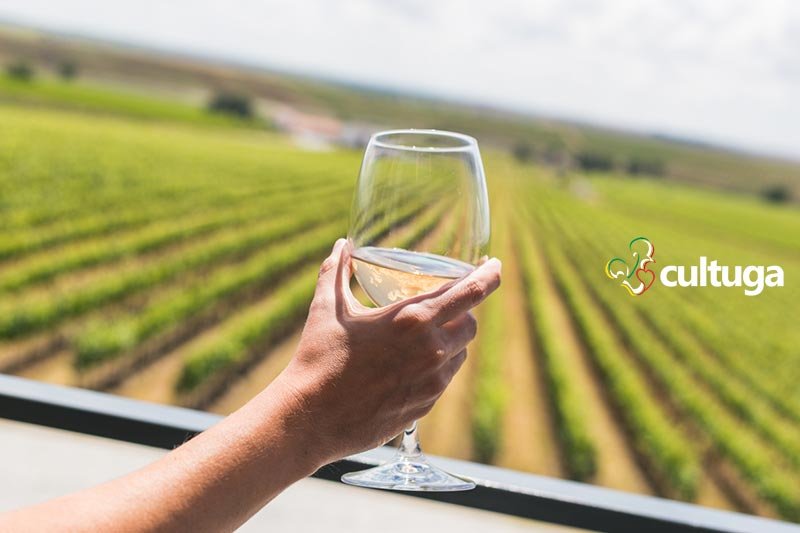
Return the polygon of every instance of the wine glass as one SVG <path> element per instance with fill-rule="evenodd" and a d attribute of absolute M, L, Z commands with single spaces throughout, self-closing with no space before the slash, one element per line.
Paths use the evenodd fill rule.
<path fill-rule="evenodd" d="M 372 136 L 366 149 L 355 191 L 348 237 L 353 248 L 352 265 L 356 279 L 374 304 L 382 306 L 437 289 L 443 284 L 465 276 L 486 258 L 490 234 L 489 208 L 484 172 L 477 141 L 470 136 L 445 131 L 408 129 L 381 132 Z M 475 487 L 474 483 L 448 473 L 430 463 L 420 449 L 415 421 L 402 435 L 402 441 L 395 457 L 389 463 L 363 471 L 345 474 L 342 478 L 345 483 L 372 488 L 423 491 L 450 491 L 469 490 Z"/>

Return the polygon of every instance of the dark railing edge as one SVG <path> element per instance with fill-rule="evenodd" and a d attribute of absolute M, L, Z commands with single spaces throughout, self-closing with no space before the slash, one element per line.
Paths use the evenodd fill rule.
<path fill-rule="evenodd" d="M 465 461 L 436 457 L 436 462 L 447 469 L 474 479 L 478 487 L 473 491 L 449 493 L 406 492 L 402 494 L 570 526 L 603 531 L 692 532 L 753 532 L 800 533 L 800 526 L 788 523 L 658 498 L 639 495 L 559 479 L 544 477 Z M 47 384 L 16 377 L 0 375 L 0 418 L 8 419 L 167 449 L 172 449 L 220 420 L 218 415 L 176 407 L 154 404 L 91 391 Z M 383 448 L 356 455 L 323 467 L 315 474 L 317 478 L 337 481 L 343 473 L 362 469 L 388 459 L 393 450 Z"/>

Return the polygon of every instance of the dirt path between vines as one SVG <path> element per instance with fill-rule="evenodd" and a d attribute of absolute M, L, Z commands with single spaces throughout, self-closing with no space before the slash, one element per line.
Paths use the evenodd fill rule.
<path fill-rule="evenodd" d="M 77 375 L 72 364 L 73 358 L 73 352 L 69 349 L 62 349 L 50 356 L 27 367 L 16 373 L 17 376 L 58 385 L 76 386 L 77 380 Z"/>
<path fill-rule="evenodd" d="M 432 454 L 467 460 L 473 460 L 473 452 L 471 422 L 474 377 L 476 369 L 476 348 L 478 344 L 477 339 L 467 346 L 468 357 L 462 367 L 428 415 L 420 421 L 419 431 L 420 439 L 424 451 Z M 476 310 L 477 316 L 480 322 L 480 310 Z"/>

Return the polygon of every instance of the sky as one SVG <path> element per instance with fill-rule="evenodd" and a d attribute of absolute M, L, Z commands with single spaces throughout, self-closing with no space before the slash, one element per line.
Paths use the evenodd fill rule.
<path fill-rule="evenodd" d="M 135 2 L 98 0 L 0 0 L 0 19 L 154 47 L 237 60 L 257 65 L 503 107 L 525 112 L 647 132 L 667 133 L 800 159 L 800 2 L 793 0 L 537 0 L 515 2 L 508 0 L 244 0 L 205 2 L 198 0 L 139 0 Z"/>

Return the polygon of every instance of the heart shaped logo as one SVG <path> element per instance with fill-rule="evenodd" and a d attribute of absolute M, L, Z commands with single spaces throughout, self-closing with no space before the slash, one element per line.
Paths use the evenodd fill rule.
<path fill-rule="evenodd" d="M 642 293 L 650 288 L 653 284 L 656 278 L 655 272 L 648 270 L 641 269 L 636 271 L 636 277 L 644 287 Z"/>

